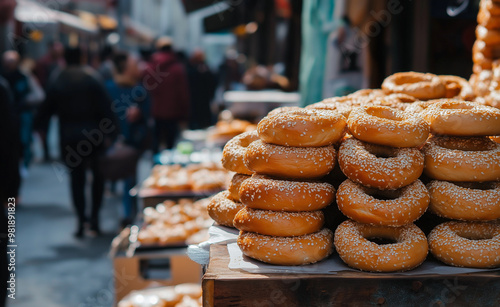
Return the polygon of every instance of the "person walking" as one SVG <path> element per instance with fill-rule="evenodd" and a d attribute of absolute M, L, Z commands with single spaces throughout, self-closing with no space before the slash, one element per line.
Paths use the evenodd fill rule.
<path fill-rule="evenodd" d="M 194 51 L 190 58 L 188 65 L 188 73 L 189 87 L 191 91 L 191 113 L 189 127 L 191 129 L 203 129 L 208 127 L 213 124 L 213 116 L 211 108 L 211 102 L 214 97 L 217 85 L 217 79 L 208 66 L 205 61 L 205 55 L 203 51 L 198 49 Z"/>
<path fill-rule="evenodd" d="M 99 167 L 99 159 L 118 131 L 116 120 L 111 108 L 111 101 L 97 72 L 88 66 L 83 65 L 81 49 L 76 48 L 65 50 L 66 67 L 54 79 L 48 89 L 46 99 L 41 106 L 36 119 L 36 127 L 43 127 L 53 114 L 58 115 L 60 123 L 60 138 L 61 156 L 69 171 L 72 200 L 78 219 L 77 229 L 75 236 L 80 239 L 84 234 L 86 223 L 90 221 L 90 234 L 95 235 L 100 234 L 99 219 L 99 212 L 102 204 L 104 188 L 104 179 Z M 89 167 L 92 172 L 92 201 L 90 219 L 87 218 L 86 209 L 85 189 L 87 181 L 86 171 Z"/>
<path fill-rule="evenodd" d="M 64 55 L 64 47 L 62 43 L 58 41 L 51 41 L 48 45 L 48 52 L 37 61 L 33 72 L 39 81 L 44 90 L 47 90 L 52 76 L 57 73 L 64 68 L 65 64 Z M 50 127 L 50 120 L 47 124 L 47 127 L 43 127 L 41 130 L 40 137 L 42 145 L 43 151 L 43 160 L 46 162 L 50 162 L 51 160 L 47 138 Z"/>
<path fill-rule="evenodd" d="M 116 52 L 111 59 L 112 63 L 113 78 L 106 81 L 106 88 L 113 101 L 112 106 L 118 118 L 120 127 L 120 137 L 125 144 L 134 148 L 140 155 L 146 149 L 149 132 L 148 120 L 150 113 L 150 100 L 147 92 L 139 81 L 141 76 L 137 59 L 134 57 L 124 52 Z M 135 171 L 134 174 L 124 180 L 123 203 L 123 213 L 122 226 L 124 227 L 133 222 L 137 211 L 137 207 L 136 198 L 130 196 L 128 191 L 136 185 L 137 181 Z M 135 170 L 137 165 L 132 166 Z"/>
<path fill-rule="evenodd" d="M 182 64 L 177 58 L 173 51 L 172 40 L 167 37 L 162 37 L 157 40 L 156 46 L 157 50 L 151 57 L 144 74 L 143 79 L 143 85 L 149 93 L 152 101 L 151 114 L 154 120 L 154 129 L 153 152 L 158 153 L 162 142 L 164 141 L 167 149 L 172 149 L 180 133 L 180 124 L 186 122 L 189 118 L 189 95 L 187 77 L 186 72 Z"/>

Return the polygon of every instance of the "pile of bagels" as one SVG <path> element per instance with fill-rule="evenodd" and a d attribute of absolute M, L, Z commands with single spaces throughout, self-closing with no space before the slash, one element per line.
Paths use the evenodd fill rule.
<path fill-rule="evenodd" d="M 496 107 L 500 107 L 500 17 L 500 2 L 493 0 L 481 0 L 479 11 L 477 18 L 478 25 L 476 28 L 476 40 L 473 46 L 473 73 L 469 81 L 473 88 L 477 101 L 483 104 Z"/>

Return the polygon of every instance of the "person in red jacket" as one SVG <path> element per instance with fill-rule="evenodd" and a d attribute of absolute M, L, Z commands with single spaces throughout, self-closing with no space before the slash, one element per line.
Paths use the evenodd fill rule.
<path fill-rule="evenodd" d="M 184 66 L 177 58 L 173 51 L 171 38 L 166 37 L 162 37 L 157 40 L 156 46 L 157 50 L 151 57 L 144 74 L 143 81 L 143 86 L 149 93 L 152 101 L 151 114 L 155 122 L 153 148 L 154 153 L 159 153 L 160 145 L 164 140 L 167 149 L 173 148 L 180 132 L 180 124 L 189 119 L 189 96 L 187 76 Z"/>

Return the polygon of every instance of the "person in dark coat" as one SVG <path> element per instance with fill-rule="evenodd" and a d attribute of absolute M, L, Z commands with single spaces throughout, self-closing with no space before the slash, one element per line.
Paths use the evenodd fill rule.
<path fill-rule="evenodd" d="M 217 79 L 208 66 L 205 61 L 205 54 L 200 49 L 193 52 L 188 65 L 188 75 L 191 103 L 191 114 L 189 128 L 192 129 L 203 129 L 213 124 L 213 117 L 210 104 L 214 96 L 217 85 Z"/>
<path fill-rule="evenodd" d="M 152 55 L 144 74 L 143 81 L 143 86 L 149 93 L 152 101 L 151 114 L 155 123 L 154 132 L 153 149 L 154 153 L 159 152 L 161 142 L 166 142 L 166 149 L 172 149 L 179 135 L 181 122 L 186 122 L 189 118 L 189 95 L 187 77 L 186 72 L 182 64 L 175 55 L 172 48 L 172 41 L 166 37 L 159 38 L 156 45 L 158 51 Z"/>
<path fill-rule="evenodd" d="M 108 95 L 101 79 L 97 72 L 90 67 L 82 65 L 82 52 L 77 48 L 65 50 L 66 66 L 54 79 L 48 89 L 46 99 L 40 108 L 36 121 L 36 127 L 43 127 L 54 113 L 59 117 L 60 125 L 60 135 L 61 157 L 69 170 L 71 185 L 72 200 L 78 219 L 78 226 L 75 235 L 78 238 L 82 237 L 87 220 L 86 211 L 85 189 L 86 183 L 86 171 L 89 167 L 92 172 L 92 202 L 90 218 L 90 232 L 96 235 L 100 233 L 99 222 L 99 213 L 102 203 L 104 188 L 104 179 L 99 167 L 99 158 L 104 152 L 107 145 L 118 131 L 116 120 L 111 108 L 111 100 Z"/>

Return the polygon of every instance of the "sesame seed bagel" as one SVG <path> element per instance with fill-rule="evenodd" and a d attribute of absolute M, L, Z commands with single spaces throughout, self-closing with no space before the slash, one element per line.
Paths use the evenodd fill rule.
<path fill-rule="evenodd" d="M 351 220 L 347 220 L 340 224 L 336 230 L 334 239 L 336 250 L 343 261 L 349 266 L 363 271 L 378 272 L 388 272 L 405 271 L 410 270 L 420 265 L 426 258 L 428 251 L 427 240 L 424 233 L 418 227 L 413 224 L 409 224 L 404 226 L 395 228 L 391 227 L 365 225 Z M 395 241 L 395 243 L 389 244 L 378 244 L 369 240 L 374 238 L 387 239 Z"/>
<path fill-rule="evenodd" d="M 382 89 L 387 93 L 401 93 L 409 95 L 421 100 L 427 100 L 445 97 L 446 89 L 444 82 L 437 76 L 429 73 L 407 72 L 403 72 L 399 73 L 396 73 L 386 78 L 382 84 Z"/>
<path fill-rule="evenodd" d="M 223 191 L 213 196 L 210 202 L 207 207 L 208 212 L 210 217 L 219 224 L 225 226 L 234 227 L 233 221 L 235 216 L 238 211 L 244 208 L 244 205 L 241 204 L 230 199 L 230 193 L 227 191 Z"/>
<path fill-rule="evenodd" d="M 246 166 L 252 171 L 256 173 L 283 178 L 297 179 L 318 178 L 322 177 L 329 173 L 334 167 L 336 158 L 336 152 L 333 146 L 313 147 L 289 147 L 265 143 L 259 140 L 250 144 L 247 148 L 244 161 Z"/>
<path fill-rule="evenodd" d="M 490 139 L 486 137 L 472 137 L 468 138 L 450 137 L 432 137 L 423 148 L 424 158 L 424 173 L 431 178 L 439 180 L 465 182 L 474 182 L 493 181 L 500 180 L 500 144 L 494 142 Z"/>
<path fill-rule="evenodd" d="M 445 83 L 446 89 L 446 93 L 445 98 L 457 98 L 470 101 L 474 98 L 473 90 L 471 86 L 468 81 L 463 78 L 457 76 L 449 75 L 439 75 L 439 78 Z"/>
<path fill-rule="evenodd" d="M 247 147 L 254 141 L 258 140 L 258 136 L 256 131 L 252 131 L 243 133 L 235 137 L 228 141 L 224 147 L 222 155 L 222 164 L 225 169 L 238 173 L 250 175 L 254 172 L 248 169 L 244 163 L 244 156 L 246 152 Z"/>
<path fill-rule="evenodd" d="M 438 134 L 456 136 L 489 136 L 500 135 L 500 110 L 489 106 L 481 105 L 477 103 L 465 101 L 444 99 L 429 106 L 421 113 L 423 118 L 429 123 L 432 134 Z"/>
<path fill-rule="evenodd" d="M 241 185 L 245 180 L 250 178 L 252 176 L 241 174 L 234 174 L 232 178 L 230 184 L 228 188 L 228 190 L 230 194 L 230 198 L 236 202 L 240 202 L 239 190 Z"/>
<path fill-rule="evenodd" d="M 302 265 L 315 263 L 329 256 L 333 250 L 333 232 L 324 227 L 321 231 L 301 236 L 293 237 L 287 237 L 269 236 L 248 232 L 240 232 L 237 243 L 244 255 L 266 263 L 281 265 Z"/>
<path fill-rule="evenodd" d="M 485 222 L 446 222 L 435 227 L 430 233 L 428 237 L 430 252 L 439 260 L 449 265 L 461 267 L 484 268 L 492 268 L 500 266 L 500 224 L 489 223 Z"/>
<path fill-rule="evenodd" d="M 318 147 L 330 145 L 336 142 L 343 137 L 345 133 L 346 121 L 345 117 L 336 111 L 323 110 L 301 109 L 284 112 L 264 117 L 259 123 L 257 127 L 258 134 L 261 140 L 268 143 L 285 146 L 302 147 Z"/>
<path fill-rule="evenodd" d="M 408 185 L 418 179 L 422 173 L 424 168 L 424 155 L 416 148 L 398 148 L 372 144 L 361 141 L 354 138 L 346 138 L 342 143 L 339 149 L 339 165 L 342 171 L 347 177 L 353 181 L 366 186 L 381 189 L 397 189 Z"/>
<path fill-rule="evenodd" d="M 236 214 L 234 221 L 234 227 L 242 231 L 252 232 L 264 235 L 275 236 L 281 236 L 285 237 L 290 236 L 299 236 L 317 232 L 323 227 L 324 221 L 324 215 L 321 210 L 306 212 L 290 212 L 276 211 L 253 209 L 245 207 Z"/>
<path fill-rule="evenodd" d="M 358 139 L 368 142 L 376 144 L 397 147 L 417 147 L 424 143 L 428 137 L 429 133 L 429 125 L 418 115 L 397 110 L 389 107 L 381 106 L 366 106 L 352 110 L 347 121 L 349 132 Z"/>
<path fill-rule="evenodd" d="M 438 215 L 443 217 L 457 220 L 474 221 L 484 221 L 500 219 L 500 182 L 474 183 L 456 183 L 434 180 L 427 185 L 430 195 L 430 201 L 429 210 Z"/>
<path fill-rule="evenodd" d="M 307 181 L 296 181 L 276 179 L 260 175 L 254 175 L 249 179 L 245 180 L 242 184 L 239 191 L 241 202 L 247 206 L 254 209 L 263 209 L 267 210 L 296 212 L 303 211 L 313 211 L 321 209 L 327 206 L 335 200 L 335 189 L 331 184 L 323 182 Z"/>
<path fill-rule="evenodd" d="M 339 186 L 336 197 L 338 206 L 344 215 L 358 222 L 373 225 L 387 226 L 396 227 L 411 223 L 421 217 L 428 207 L 430 199 L 429 194 L 424 184 L 419 179 L 407 186 L 397 190 L 379 190 L 365 187 L 355 183 L 348 179 Z"/>

